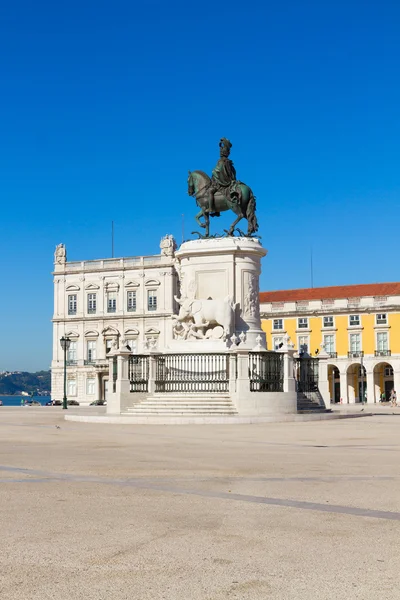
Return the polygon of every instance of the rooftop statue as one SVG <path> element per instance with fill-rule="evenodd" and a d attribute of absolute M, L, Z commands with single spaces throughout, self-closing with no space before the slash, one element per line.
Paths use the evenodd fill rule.
<path fill-rule="evenodd" d="M 199 225 L 206 230 L 204 237 L 210 237 L 209 226 L 210 217 L 219 217 L 221 212 L 231 210 L 235 213 L 237 217 L 227 232 L 228 235 L 233 236 L 236 227 L 241 219 L 246 218 L 248 222 L 247 236 L 257 233 L 258 225 L 256 214 L 256 200 L 251 189 L 245 184 L 236 179 L 236 171 L 232 162 L 229 158 L 232 143 L 227 139 L 222 137 L 219 143 L 220 151 L 220 157 L 212 173 L 211 179 L 207 174 L 199 170 L 189 172 L 188 183 L 188 194 L 195 197 L 197 204 L 201 210 L 195 217 Z"/>

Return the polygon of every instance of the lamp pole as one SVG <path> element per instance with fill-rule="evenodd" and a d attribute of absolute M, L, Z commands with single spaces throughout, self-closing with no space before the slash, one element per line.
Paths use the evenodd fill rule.
<path fill-rule="evenodd" d="M 364 406 L 364 375 L 363 356 L 363 352 L 361 352 L 360 360 L 361 366 L 361 401 Z"/>
<path fill-rule="evenodd" d="M 63 410 L 67 410 L 67 389 L 66 378 L 67 356 L 67 351 L 70 345 L 71 341 L 68 337 L 63 336 L 60 340 L 60 343 L 62 348 L 64 352 L 64 385 L 63 406 Z"/>

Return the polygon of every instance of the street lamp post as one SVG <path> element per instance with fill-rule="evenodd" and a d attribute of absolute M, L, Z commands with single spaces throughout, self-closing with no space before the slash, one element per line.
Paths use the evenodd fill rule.
<path fill-rule="evenodd" d="M 363 354 L 362 352 L 360 357 L 361 369 L 361 401 L 364 406 L 364 373 L 363 358 Z"/>
<path fill-rule="evenodd" d="M 64 388 L 63 405 L 63 409 L 67 409 L 67 398 L 66 377 L 67 355 L 67 350 L 69 349 L 71 341 L 68 337 L 63 336 L 60 340 L 61 348 L 63 349 L 64 353 Z"/>

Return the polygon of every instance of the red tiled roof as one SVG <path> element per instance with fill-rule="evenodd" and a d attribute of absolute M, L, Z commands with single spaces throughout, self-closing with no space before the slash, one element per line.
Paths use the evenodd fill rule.
<path fill-rule="evenodd" d="M 400 282 L 395 282 L 391 283 L 384 283 L 368 284 L 326 287 L 271 291 L 267 292 L 260 292 L 259 298 L 261 303 L 272 302 L 293 302 L 305 300 L 313 300 L 351 298 L 365 296 L 389 296 L 400 295 Z"/>

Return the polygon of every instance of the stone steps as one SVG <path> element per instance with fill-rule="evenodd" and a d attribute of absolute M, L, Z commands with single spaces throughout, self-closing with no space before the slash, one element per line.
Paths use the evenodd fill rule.
<path fill-rule="evenodd" d="M 126 408 L 123 414 L 130 415 L 194 415 L 198 416 L 217 415 L 237 415 L 236 408 L 228 396 L 219 396 L 215 397 L 207 396 L 202 396 L 196 397 L 159 395 L 145 398 Z"/>

